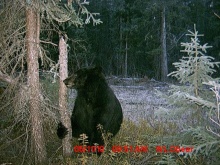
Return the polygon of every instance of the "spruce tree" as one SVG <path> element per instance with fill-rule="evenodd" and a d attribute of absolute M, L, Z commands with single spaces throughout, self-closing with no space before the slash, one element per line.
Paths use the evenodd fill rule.
<path fill-rule="evenodd" d="M 200 44 L 200 41 L 198 37 L 203 36 L 203 35 L 198 34 L 198 30 L 197 32 L 196 27 L 194 24 L 194 32 L 193 32 L 189 30 L 189 34 L 187 34 L 187 36 L 191 36 L 191 42 L 181 43 L 181 44 L 184 48 L 185 49 L 180 51 L 183 52 L 187 53 L 187 56 L 183 56 L 179 63 L 177 62 L 173 63 L 177 70 L 170 73 L 168 76 L 172 76 L 178 78 L 179 82 L 184 84 L 188 83 L 190 86 L 189 90 L 193 89 L 194 93 L 194 94 L 197 98 L 199 95 L 199 90 L 202 86 L 202 82 L 212 81 L 214 79 L 210 76 L 215 72 L 214 65 L 218 66 L 219 63 L 211 61 L 215 59 L 213 57 L 209 56 L 206 55 L 207 51 L 205 50 L 212 47 L 207 45 L 207 43 L 203 45 Z"/>

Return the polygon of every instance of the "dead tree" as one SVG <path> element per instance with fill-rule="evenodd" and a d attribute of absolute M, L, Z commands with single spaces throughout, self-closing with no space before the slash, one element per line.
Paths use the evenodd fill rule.
<path fill-rule="evenodd" d="M 61 37 L 59 43 L 59 58 L 60 68 L 59 73 L 60 77 L 59 100 L 59 108 L 61 117 L 61 121 L 68 130 L 68 132 L 67 136 L 63 139 L 62 143 L 63 147 L 63 154 L 66 158 L 67 157 L 71 156 L 72 150 L 71 140 L 72 134 L 71 123 L 70 119 L 70 115 L 67 108 L 67 88 L 63 82 L 63 80 L 67 78 L 68 74 L 67 59 L 67 47 L 66 43 L 63 38 L 64 37 Z"/>
<path fill-rule="evenodd" d="M 46 157 L 47 157 L 43 130 L 42 117 L 40 111 L 40 94 L 39 73 L 39 66 L 38 59 L 39 53 L 38 55 L 39 49 L 39 41 L 40 27 L 39 14 L 36 8 L 37 4 L 36 0 L 33 0 L 31 5 L 27 5 L 26 10 L 26 38 L 27 60 L 27 64 L 28 68 L 27 79 L 28 88 L 29 100 L 30 120 L 31 124 L 31 149 L 33 153 L 35 162 L 35 164 L 42 164 L 46 162 Z"/>

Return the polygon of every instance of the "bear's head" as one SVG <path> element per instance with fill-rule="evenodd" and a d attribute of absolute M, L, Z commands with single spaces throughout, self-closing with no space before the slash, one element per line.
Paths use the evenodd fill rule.
<path fill-rule="evenodd" d="M 97 81 L 99 79 L 103 79 L 104 77 L 103 73 L 102 72 L 102 68 L 100 67 L 96 67 L 92 68 L 84 68 L 80 69 L 70 76 L 63 81 L 65 85 L 69 88 L 81 89 L 82 88 L 88 83 L 92 83 L 93 81 Z"/>

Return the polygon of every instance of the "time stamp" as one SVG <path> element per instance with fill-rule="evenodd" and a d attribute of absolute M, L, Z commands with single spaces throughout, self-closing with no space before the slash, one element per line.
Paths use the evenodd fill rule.
<path fill-rule="evenodd" d="M 142 145 L 134 146 L 130 146 L 126 145 L 122 146 L 114 145 L 116 146 L 112 146 L 111 151 L 115 153 L 126 153 L 130 152 L 135 153 L 145 153 L 149 151 L 149 150 L 148 146 Z M 155 147 L 155 151 L 158 153 L 183 153 L 192 152 L 193 148 L 192 146 L 175 146 L 173 145 L 168 147 L 163 145 L 159 145 Z M 90 153 L 100 152 L 104 152 L 105 149 L 104 146 L 86 146 L 78 145 L 73 147 L 74 152 L 79 153 L 92 152 Z"/>

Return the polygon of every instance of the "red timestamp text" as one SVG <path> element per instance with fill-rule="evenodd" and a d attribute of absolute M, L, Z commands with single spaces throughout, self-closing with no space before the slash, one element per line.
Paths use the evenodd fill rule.
<path fill-rule="evenodd" d="M 156 146 L 156 152 L 159 153 L 173 153 L 188 152 L 192 152 L 193 148 L 192 146 L 184 146 L 186 147 L 178 146 L 169 146 L 171 147 L 163 146 Z"/>
<path fill-rule="evenodd" d="M 136 147 L 132 146 L 128 146 L 127 145 L 123 146 L 113 146 L 112 148 L 112 152 L 118 153 L 123 152 L 125 153 L 130 152 L 148 152 L 148 146 L 134 146 Z"/>
<path fill-rule="evenodd" d="M 114 145 L 116 146 L 112 146 L 111 151 L 115 153 L 121 153 L 121 152 L 125 153 L 132 152 L 137 153 L 141 153 L 139 152 L 145 153 L 149 151 L 148 146 L 144 145 L 132 146 L 124 145 L 126 146 Z M 155 147 L 157 153 L 179 153 L 188 152 L 192 152 L 193 148 L 192 146 L 174 146 L 174 145 L 169 147 L 161 145 L 159 145 Z M 104 146 L 90 146 L 76 145 L 78 146 L 74 146 L 73 150 L 75 151 L 73 152 L 80 153 L 90 152 L 94 153 L 98 152 L 100 153 L 104 152 L 105 149 Z"/>
<path fill-rule="evenodd" d="M 74 146 L 73 150 L 75 151 L 73 152 L 79 153 L 92 152 L 93 153 L 100 152 L 104 152 L 104 146 L 88 146 L 76 145 L 78 146 Z"/>

